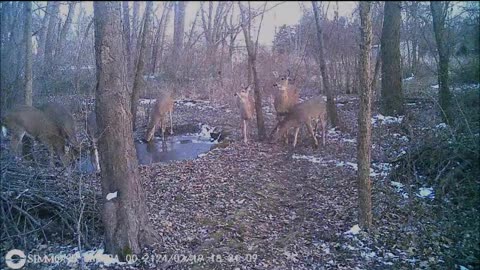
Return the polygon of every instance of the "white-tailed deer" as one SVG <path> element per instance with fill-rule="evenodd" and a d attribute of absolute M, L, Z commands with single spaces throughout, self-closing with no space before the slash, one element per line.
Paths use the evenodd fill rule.
<path fill-rule="evenodd" d="M 67 110 L 62 104 L 55 102 L 48 103 L 38 106 L 37 108 L 45 113 L 45 115 L 55 123 L 60 130 L 62 134 L 68 141 L 75 150 L 78 151 L 79 144 L 76 135 L 75 121 L 69 110 Z"/>
<path fill-rule="evenodd" d="M 50 153 L 50 162 L 52 166 L 54 164 L 53 157 L 54 152 L 59 156 L 64 166 L 68 165 L 72 157 L 71 152 L 67 154 L 65 147 L 67 146 L 68 140 L 63 130 L 56 124 L 55 120 L 48 117 L 45 113 L 40 110 L 30 106 L 23 105 L 15 108 L 6 114 L 2 119 L 2 123 L 12 135 L 11 142 L 11 149 L 18 158 L 20 154 L 23 136 L 27 134 L 29 136 L 40 141 L 42 143 L 46 145 Z"/>
<path fill-rule="evenodd" d="M 97 144 L 99 135 L 98 132 L 98 128 L 97 124 L 95 111 L 93 111 L 88 115 L 87 120 L 87 133 L 89 138 L 90 144 L 90 158 L 91 162 L 93 165 L 96 172 L 100 172 L 99 156 Z"/>
<path fill-rule="evenodd" d="M 156 102 L 150 114 L 150 119 L 147 130 L 145 141 L 149 142 L 152 140 L 157 129 L 160 127 L 162 131 L 162 139 L 165 140 L 166 120 L 167 114 L 169 114 L 170 120 L 170 134 L 173 134 L 173 120 L 172 116 L 174 101 L 170 93 L 162 92 L 157 98 Z"/>
<path fill-rule="evenodd" d="M 247 143 L 247 121 L 251 120 L 253 118 L 254 112 L 254 103 L 253 99 L 251 95 L 251 88 L 252 87 L 248 86 L 246 88 L 242 87 L 241 91 L 235 93 L 234 95 L 236 98 L 236 102 L 238 107 L 240 111 L 240 117 L 242 121 L 243 119 L 243 132 L 244 142 Z"/>
<path fill-rule="evenodd" d="M 322 129 L 322 144 L 325 145 L 326 133 L 327 115 L 325 99 L 321 96 L 317 96 L 315 97 L 303 102 L 296 105 L 286 115 L 284 119 L 278 123 L 273 132 L 273 139 L 276 140 L 291 128 L 295 128 L 295 134 L 293 146 L 294 148 L 296 145 L 299 131 L 302 124 L 305 124 L 314 141 L 316 148 L 318 145 L 318 141 L 315 134 L 314 130 L 312 126 L 312 120 L 317 120 L 320 122 Z"/>
<path fill-rule="evenodd" d="M 273 85 L 278 89 L 274 93 L 274 107 L 276 111 L 276 115 L 277 123 L 281 121 L 285 116 L 299 101 L 299 89 L 292 84 L 292 80 L 290 77 L 290 72 L 288 69 L 288 74 L 279 78 L 278 73 L 274 72 L 274 77 L 278 80 Z M 285 139 L 288 143 L 288 130 L 285 134 Z"/>

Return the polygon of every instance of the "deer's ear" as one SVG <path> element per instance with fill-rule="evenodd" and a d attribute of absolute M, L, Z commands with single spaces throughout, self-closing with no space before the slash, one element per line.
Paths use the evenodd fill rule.
<path fill-rule="evenodd" d="M 278 72 L 274 71 L 272 72 L 274 77 L 274 78 L 278 78 L 279 76 Z"/>

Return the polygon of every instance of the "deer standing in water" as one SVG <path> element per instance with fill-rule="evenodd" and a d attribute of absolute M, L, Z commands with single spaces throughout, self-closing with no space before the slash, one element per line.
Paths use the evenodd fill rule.
<path fill-rule="evenodd" d="M 240 117 L 242 121 L 243 119 L 243 131 L 244 143 L 247 144 L 247 126 L 248 122 L 246 121 L 250 121 L 253 117 L 254 113 L 254 103 L 253 99 L 251 95 L 251 87 L 249 86 L 247 87 L 242 87 L 241 91 L 235 93 L 234 95 L 236 98 L 236 102 L 240 112 Z"/>
<path fill-rule="evenodd" d="M 305 124 L 314 141 L 315 147 L 318 147 L 318 142 L 312 124 L 312 120 L 318 120 L 322 128 L 322 145 L 325 145 L 326 134 L 327 116 L 326 104 L 324 98 L 321 96 L 317 96 L 294 106 L 286 115 L 284 119 L 277 124 L 273 131 L 273 135 L 272 139 L 276 140 L 291 128 L 295 128 L 294 140 L 293 147 L 295 147 L 297 143 L 298 135 L 301 125 Z"/>
<path fill-rule="evenodd" d="M 290 77 L 290 72 L 288 69 L 288 74 L 279 78 L 278 73 L 274 72 L 274 77 L 278 80 L 272 85 L 278 89 L 274 93 L 274 106 L 276 114 L 277 123 L 281 121 L 285 116 L 299 101 L 299 89 L 292 84 L 292 80 Z M 288 144 L 288 130 L 285 134 L 285 140 Z"/>
<path fill-rule="evenodd" d="M 67 153 L 66 148 L 69 141 L 65 126 L 61 124 L 66 118 L 62 120 L 55 114 L 48 114 L 31 106 L 23 105 L 15 108 L 6 114 L 2 119 L 2 123 L 11 134 L 11 148 L 17 159 L 20 155 L 23 135 L 27 135 L 35 139 L 46 145 L 50 153 L 50 165 L 54 165 L 53 157 L 54 153 L 59 156 L 64 166 L 68 165 L 73 156 L 71 152 Z"/>
<path fill-rule="evenodd" d="M 174 101 L 170 93 L 162 92 L 157 98 L 156 102 L 153 109 L 152 109 L 146 135 L 146 141 L 149 142 L 153 139 L 155 131 L 160 127 L 162 130 L 162 140 L 165 141 L 166 120 L 167 114 L 169 114 L 170 120 L 170 134 L 173 134 L 173 118 L 172 116 Z"/>

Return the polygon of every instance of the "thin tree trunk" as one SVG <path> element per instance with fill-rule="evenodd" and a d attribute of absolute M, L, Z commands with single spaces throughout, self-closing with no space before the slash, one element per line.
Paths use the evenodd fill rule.
<path fill-rule="evenodd" d="M 59 2 L 51 1 L 52 3 L 48 5 L 51 9 L 46 9 L 50 16 L 49 20 L 45 44 L 44 65 L 44 69 L 47 73 L 53 69 L 54 53 L 56 45 L 56 31 L 58 19 L 59 7 Z"/>
<path fill-rule="evenodd" d="M 136 124 L 136 119 L 138 102 L 140 93 L 140 89 L 144 87 L 144 79 L 143 77 L 145 69 L 145 55 L 147 43 L 147 39 L 151 23 L 152 17 L 152 10 L 153 2 L 149 1 L 146 5 L 144 25 L 143 28 L 143 33 L 141 39 L 141 43 L 140 47 L 139 56 L 137 63 L 134 82 L 132 92 L 131 104 L 132 124 L 133 130 L 135 130 Z"/>
<path fill-rule="evenodd" d="M 72 20 L 75 9 L 77 2 L 73 1 L 69 3 L 69 9 L 67 17 L 65 22 L 60 33 L 59 41 L 57 46 L 56 47 L 56 55 L 60 56 L 63 50 L 68 32 L 72 23 Z"/>
<path fill-rule="evenodd" d="M 24 31 L 25 47 L 26 48 L 25 53 L 25 81 L 24 92 L 25 90 L 24 100 L 25 104 L 32 106 L 33 101 L 32 76 L 32 16 L 32 2 L 27 0 L 24 4 L 25 11 L 24 12 L 25 18 L 24 23 L 25 23 L 24 27 Z"/>
<path fill-rule="evenodd" d="M 96 116 L 98 127 L 102 134 L 99 138 L 98 143 L 101 170 L 103 206 L 102 213 L 102 218 L 105 230 L 105 248 L 107 253 L 118 255 L 121 260 L 125 260 L 127 254 L 139 254 L 145 246 L 151 243 L 152 237 L 147 211 L 145 193 L 141 184 L 131 126 L 132 118 L 128 108 L 129 97 L 126 85 L 126 61 L 124 53 L 123 35 L 121 19 L 121 2 L 94 2 L 95 40 L 96 63 L 97 67 Z"/>
<path fill-rule="evenodd" d="M 45 44 L 46 41 L 47 27 L 49 20 L 50 15 L 46 12 L 42 20 L 41 28 L 39 32 L 38 39 L 38 45 L 36 61 L 42 62 L 44 58 Z M 49 5 L 52 5 L 52 1 L 48 1 L 48 3 L 46 9 L 49 10 Z"/>
<path fill-rule="evenodd" d="M 397 1 L 385 2 L 384 13 L 384 17 L 381 41 L 382 75 L 381 105 L 382 113 L 386 115 L 396 115 L 404 113 L 403 94 L 402 88 L 401 73 L 400 37 L 401 19 L 401 3 Z"/>
<path fill-rule="evenodd" d="M 451 109 L 451 94 L 449 88 L 449 77 L 448 73 L 449 65 L 449 51 L 446 43 L 445 30 L 445 23 L 448 10 L 448 2 L 442 1 L 437 2 L 431 1 L 430 4 L 433 20 L 433 25 L 438 54 L 439 56 L 438 74 L 439 92 L 439 99 L 442 112 L 441 114 L 444 121 L 449 125 L 453 120 Z"/>
<path fill-rule="evenodd" d="M 328 118 L 330 119 L 331 123 L 336 128 L 339 124 L 334 98 L 331 91 L 329 79 L 327 72 L 325 58 L 324 53 L 324 49 L 322 29 L 318 12 L 317 2 L 312 1 L 312 5 L 314 13 L 317 31 L 318 57 L 322 78 L 323 82 L 323 86 L 327 97 L 327 104 Z"/>
<path fill-rule="evenodd" d="M 363 228 L 370 228 L 372 225 L 372 212 L 371 189 L 370 172 L 371 150 L 371 100 L 372 96 L 370 74 L 370 57 L 372 40 L 371 7 L 371 2 L 360 2 L 361 38 L 361 51 L 360 96 L 360 105 L 358 122 L 359 130 L 358 135 L 357 154 L 358 170 L 357 174 L 358 180 L 359 206 L 359 225 Z"/>

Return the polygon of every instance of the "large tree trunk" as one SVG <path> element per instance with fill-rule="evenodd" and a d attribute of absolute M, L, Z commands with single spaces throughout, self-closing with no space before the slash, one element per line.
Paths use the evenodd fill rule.
<path fill-rule="evenodd" d="M 147 43 L 147 39 L 151 23 L 152 17 L 152 10 L 153 2 L 149 1 L 146 5 L 145 16 L 143 31 L 139 54 L 139 57 L 137 63 L 135 72 L 135 76 L 132 93 L 131 104 L 132 124 L 133 130 L 135 130 L 136 124 L 136 119 L 138 102 L 140 93 L 140 89 L 144 87 L 145 83 L 143 77 L 145 69 L 145 55 Z"/>
<path fill-rule="evenodd" d="M 132 118 L 129 109 L 129 97 L 126 85 L 126 63 L 123 44 L 120 2 L 94 2 L 95 45 L 97 72 L 96 105 L 96 117 L 99 129 L 103 132 L 98 141 L 100 160 L 102 184 L 102 193 L 104 200 L 102 215 L 105 231 L 105 248 L 107 253 L 115 254 L 124 260 L 126 255 L 131 253 L 138 254 L 142 252 L 142 248 L 150 242 L 151 237 L 144 191 L 140 181 L 131 125 Z M 116 194 L 115 198 L 107 200 L 107 194 Z"/>
<path fill-rule="evenodd" d="M 449 78 L 448 74 L 449 64 L 449 52 L 445 35 L 445 22 L 448 10 L 448 2 L 442 1 L 437 2 L 431 1 L 430 4 L 433 20 L 433 25 L 439 58 L 438 75 L 439 93 L 439 97 L 443 120 L 449 125 L 453 120 L 451 113 L 451 94 L 449 88 Z"/>
<path fill-rule="evenodd" d="M 329 78 L 327 73 L 326 64 L 324 53 L 323 35 L 322 30 L 321 24 L 318 12 L 318 7 L 316 2 L 312 0 L 312 6 L 314 13 L 317 31 L 318 56 L 319 63 L 323 82 L 323 86 L 327 97 L 327 105 L 328 117 L 331 123 L 335 127 L 337 127 L 339 123 L 335 103 L 334 98 L 331 91 Z"/>
<path fill-rule="evenodd" d="M 123 30 L 126 48 L 127 60 L 128 74 L 131 74 L 133 67 L 132 67 L 131 46 L 130 21 L 129 10 L 128 1 L 122 1 L 123 21 Z"/>
<path fill-rule="evenodd" d="M 25 23 L 24 27 L 25 51 L 25 70 L 24 75 L 25 73 L 24 100 L 25 104 L 32 106 L 33 100 L 32 102 L 33 97 L 32 80 L 32 24 L 32 2 L 27 0 L 24 4 L 25 11 L 24 12 L 25 18 L 24 23 Z"/>
<path fill-rule="evenodd" d="M 382 74 L 381 107 L 382 113 L 386 115 L 396 115 L 404 113 L 404 107 L 401 74 L 400 36 L 401 20 L 401 2 L 395 1 L 390 2 L 386 2 L 384 9 L 384 17 L 381 41 Z"/>
<path fill-rule="evenodd" d="M 371 189 L 370 172 L 371 150 L 371 103 L 372 95 L 370 69 L 370 58 L 372 39 L 371 6 L 371 2 L 360 2 L 361 38 L 361 54 L 360 59 L 361 63 L 360 84 L 360 105 L 358 122 L 359 130 L 358 134 L 357 155 L 358 170 L 357 174 L 358 180 L 359 208 L 359 223 L 362 228 L 370 228 L 372 225 L 372 212 Z"/>

